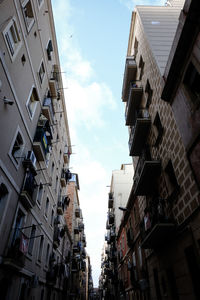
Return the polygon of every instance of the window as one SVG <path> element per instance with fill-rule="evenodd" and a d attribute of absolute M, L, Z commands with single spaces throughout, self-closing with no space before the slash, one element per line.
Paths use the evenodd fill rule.
<path fill-rule="evenodd" d="M 55 189 L 55 194 L 57 192 L 58 184 L 58 176 L 56 176 Z"/>
<path fill-rule="evenodd" d="M 32 225 L 30 238 L 29 239 L 29 240 L 28 252 L 31 256 L 32 254 L 34 243 L 34 239 L 36 235 L 36 226 L 34 225 Z"/>
<path fill-rule="evenodd" d="M 45 215 L 47 218 L 49 206 L 49 198 L 47 197 L 45 209 Z"/>
<path fill-rule="evenodd" d="M 135 37 L 134 49 L 134 53 L 135 57 L 136 58 L 138 51 L 138 41 Z"/>
<path fill-rule="evenodd" d="M 176 177 L 175 172 L 171 161 L 170 159 L 165 169 L 165 179 L 169 196 L 168 197 L 168 201 L 174 200 L 176 197 L 179 191 L 179 186 Z"/>
<path fill-rule="evenodd" d="M 193 246 L 188 246 L 190 247 L 185 248 L 185 253 L 186 259 L 188 266 L 190 276 L 193 286 L 194 292 L 196 296 L 196 299 L 200 299 L 200 289 L 199 280 L 200 272 L 199 259 Z"/>
<path fill-rule="evenodd" d="M 41 84 L 43 81 L 43 79 L 45 74 L 44 63 L 42 62 L 40 66 L 38 74 L 40 82 Z"/>
<path fill-rule="evenodd" d="M 27 0 L 22 4 L 22 8 L 25 24 L 28 32 L 30 32 L 31 29 L 34 23 L 34 18 L 32 6 L 31 1 L 29 0 L 27 2 Z"/>
<path fill-rule="evenodd" d="M 145 90 L 146 95 L 147 93 L 147 99 L 146 106 L 148 109 L 151 103 L 153 92 L 153 90 L 152 90 L 148 79 L 147 82 Z"/>
<path fill-rule="evenodd" d="M 174 300 L 179 300 L 179 297 L 176 284 L 176 281 L 173 269 L 171 268 L 167 268 L 169 269 L 166 269 L 167 280 L 168 282 L 169 290 L 171 295 L 171 299 Z"/>
<path fill-rule="evenodd" d="M 33 88 L 30 96 L 27 102 L 27 106 L 28 110 L 29 113 L 31 118 L 33 117 L 37 104 L 37 103 L 39 100 L 38 95 L 36 89 L 37 88 Z"/>
<path fill-rule="evenodd" d="M 40 7 L 43 1 L 44 0 L 38 0 L 39 7 Z"/>
<path fill-rule="evenodd" d="M 20 47 L 21 43 L 21 42 L 18 30 L 16 24 L 15 20 L 13 18 L 12 20 L 8 25 L 4 31 L 4 36 L 9 52 L 10 55 L 12 60 L 13 60 L 17 53 Z"/>
<path fill-rule="evenodd" d="M 11 157 L 12 157 L 15 164 L 18 165 L 19 165 L 19 163 L 23 155 L 24 143 L 22 136 L 20 132 L 18 132 L 15 140 L 11 150 Z"/>
<path fill-rule="evenodd" d="M 55 166 L 54 162 L 52 162 L 51 173 L 53 176 Z"/>
<path fill-rule="evenodd" d="M 41 203 L 43 192 L 43 186 L 40 182 L 39 188 L 38 186 L 38 190 L 37 201 L 40 206 L 41 204 Z"/>
<path fill-rule="evenodd" d="M 12 241 L 12 245 L 18 244 L 20 243 L 21 233 L 20 235 L 21 231 L 21 230 L 23 226 L 25 216 L 21 209 L 19 209 L 17 215 L 14 227 L 14 232 Z"/>
<path fill-rule="evenodd" d="M 163 133 L 164 129 L 163 131 L 163 127 L 158 113 L 157 111 L 156 116 L 153 123 L 154 127 L 153 126 L 155 137 L 155 142 L 154 146 L 156 146 L 157 147 L 161 140 Z"/>
<path fill-rule="evenodd" d="M 47 244 L 47 249 L 46 254 L 45 265 L 48 266 L 49 260 L 49 256 L 50 246 L 51 245 Z"/>
<path fill-rule="evenodd" d="M 159 281 L 158 272 L 156 268 L 154 269 L 153 270 L 154 281 L 155 287 L 156 292 L 157 300 L 161 300 L 162 299 L 161 294 L 160 285 Z"/>
<path fill-rule="evenodd" d="M 44 236 L 41 236 L 40 241 L 38 255 L 38 261 L 41 262 L 43 248 L 44 240 Z"/>
<path fill-rule="evenodd" d="M 190 62 L 186 71 L 183 82 L 186 89 L 190 96 L 191 101 L 195 108 L 200 106 L 200 83 L 199 85 L 200 79 L 200 74 L 192 62 Z"/>
<path fill-rule="evenodd" d="M 53 49 L 52 42 L 53 41 L 49 40 L 47 48 L 47 56 L 49 61 L 51 61 L 52 57 L 51 56 L 51 52 L 53 52 Z"/>
<path fill-rule="evenodd" d="M 8 199 L 8 190 L 6 186 L 4 185 L 6 184 L 1 183 L 0 186 L 0 223 L 1 223 L 4 212 L 5 207 L 7 199 Z"/>
<path fill-rule="evenodd" d="M 200 136 L 199 136 L 194 143 L 190 149 L 188 153 L 188 157 L 193 173 L 195 177 L 195 179 L 199 187 L 200 187 Z"/>
<path fill-rule="evenodd" d="M 54 218 L 54 210 L 52 208 L 51 217 L 51 224 L 50 222 L 51 226 L 53 226 Z"/>
<path fill-rule="evenodd" d="M 141 80 L 144 73 L 144 62 L 142 56 L 140 56 L 140 60 L 139 64 L 140 72 L 139 80 Z"/>

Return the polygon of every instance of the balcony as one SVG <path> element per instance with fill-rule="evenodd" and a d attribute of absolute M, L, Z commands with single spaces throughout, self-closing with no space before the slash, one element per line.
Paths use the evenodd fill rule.
<path fill-rule="evenodd" d="M 33 198 L 33 195 L 35 187 L 35 176 L 31 170 L 32 169 L 27 170 L 25 174 L 25 178 L 24 181 L 20 195 L 20 199 L 24 206 L 29 209 L 34 207 L 34 206 L 36 203 L 36 199 Z"/>
<path fill-rule="evenodd" d="M 135 111 L 142 107 L 141 101 L 142 103 L 143 88 L 140 81 L 135 81 L 137 82 L 131 82 L 130 85 L 128 100 L 128 101 L 126 105 L 125 115 L 126 121 L 126 125 L 133 125 L 134 123 L 134 121 Z"/>
<path fill-rule="evenodd" d="M 114 222 L 114 214 L 110 212 L 108 214 L 108 221 L 109 225 L 112 225 Z"/>
<path fill-rule="evenodd" d="M 67 182 L 71 179 L 72 175 L 70 171 L 68 170 L 70 169 L 65 170 L 67 169 L 62 169 L 61 177 L 60 182 L 61 180 L 61 185 L 62 187 L 66 187 L 67 186 Z"/>
<path fill-rule="evenodd" d="M 106 228 L 107 230 L 110 229 L 111 226 L 110 225 L 108 219 L 106 222 Z"/>
<path fill-rule="evenodd" d="M 108 207 L 109 209 L 113 208 L 113 204 L 114 200 L 113 197 L 113 193 L 110 192 L 109 194 L 108 203 Z"/>
<path fill-rule="evenodd" d="M 77 223 L 77 221 L 74 226 L 74 234 L 78 234 L 79 232 L 79 227 Z"/>
<path fill-rule="evenodd" d="M 65 146 L 64 148 L 63 159 L 64 157 L 64 162 L 66 165 L 69 161 L 70 152 L 69 151 L 68 146 Z"/>
<path fill-rule="evenodd" d="M 139 109 L 141 110 L 135 111 L 135 122 L 132 127 L 130 134 L 129 143 L 129 155 L 132 156 L 139 156 L 141 153 L 146 143 L 151 126 L 151 120 L 147 109 Z"/>
<path fill-rule="evenodd" d="M 45 161 L 46 157 L 46 155 L 49 151 L 49 146 L 51 143 L 52 137 L 53 139 L 51 128 L 49 122 L 49 121 L 42 113 L 38 121 L 38 124 L 36 130 L 36 131 L 33 142 L 33 149 L 35 154 L 38 161 Z"/>
<path fill-rule="evenodd" d="M 56 249 L 60 246 L 61 237 L 60 236 L 60 228 L 57 226 L 56 225 L 54 229 L 53 244 L 53 248 Z"/>
<path fill-rule="evenodd" d="M 46 134 L 44 129 L 40 127 L 37 127 L 36 133 L 34 139 L 33 145 L 33 149 L 38 161 L 45 161 L 47 152 L 49 151 L 49 148 Z"/>
<path fill-rule="evenodd" d="M 63 201 L 61 200 L 62 201 L 58 201 L 57 208 L 57 214 L 59 215 L 63 215 L 65 209 L 65 205 Z"/>
<path fill-rule="evenodd" d="M 58 277 L 59 275 L 59 265 L 57 264 L 55 265 L 50 267 L 49 271 L 46 274 L 46 281 L 47 281 L 49 285 L 55 285 Z"/>
<path fill-rule="evenodd" d="M 126 102 L 128 100 L 128 96 L 129 90 L 130 82 L 135 80 L 136 78 L 137 67 L 134 56 L 128 56 L 126 59 L 124 75 L 122 91 L 122 101 Z"/>
<path fill-rule="evenodd" d="M 50 123 L 52 123 L 54 119 L 54 110 L 52 102 L 52 99 L 50 97 L 46 97 L 48 98 L 45 98 L 43 103 L 42 110 L 42 114 L 48 119 Z"/>
<path fill-rule="evenodd" d="M 81 216 L 81 209 L 80 208 L 76 208 L 75 211 L 75 216 L 76 218 L 80 218 Z"/>
<path fill-rule="evenodd" d="M 71 271 L 74 272 L 78 272 L 79 270 L 79 265 L 76 259 L 72 259 Z"/>
<path fill-rule="evenodd" d="M 79 230 L 80 232 L 84 230 L 84 223 L 82 221 L 78 223 Z"/>
<path fill-rule="evenodd" d="M 52 98 L 57 98 L 59 94 L 58 90 L 59 88 L 57 81 L 53 78 L 52 77 L 49 81 L 49 84 L 50 94 Z"/>
<path fill-rule="evenodd" d="M 175 224 L 168 218 L 167 217 L 164 211 L 164 207 L 161 202 L 158 202 L 158 198 L 154 206 L 152 206 L 148 209 L 146 209 L 144 219 L 141 225 L 141 233 L 142 241 L 141 246 L 145 249 L 156 249 L 161 247 L 167 243 L 173 236 L 175 232 Z M 163 201 L 165 200 L 160 200 Z"/>
<path fill-rule="evenodd" d="M 18 233 L 16 230 L 15 235 L 17 235 L 12 243 L 11 247 L 8 250 L 7 256 L 3 259 L 3 265 L 13 270 L 18 271 L 24 267 L 25 265 L 26 254 L 28 249 L 28 240 L 26 236 L 21 232 L 20 233 L 18 228 Z"/>
<path fill-rule="evenodd" d="M 136 167 L 134 178 L 133 188 L 135 195 L 140 196 L 151 195 L 155 193 L 156 188 L 157 180 L 161 172 L 161 162 L 158 160 L 153 160 L 149 157 L 151 156 L 146 156 L 143 152 L 139 159 L 138 163 Z"/>

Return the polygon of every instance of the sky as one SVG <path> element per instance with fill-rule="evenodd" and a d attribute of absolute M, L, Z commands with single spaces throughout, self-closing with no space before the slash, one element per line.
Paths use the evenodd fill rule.
<path fill-rule="evenodd" d="M 78 173 L 80 186 L 79 196 L 80 204 L 83 214 L 87 244 L 86 250 L 90 257 L 92 266 L 92 274 L 95 288 L 97 287 L 100 273 L 102 246 L 103 248 L 108 206 L 108 194 L 111 181 L 112 170 L 120 169 L 122 163 L 132 163 L 128 147 L 128 130 L 125 125 L 124 106 L 121 100 L 121 93 L 131 18 L 131 13 L 135 5 L 163 5 L 166 0 L 63 0 L 52 0 L 53 9 L 62 75 L 69 126 L 71 141 L 73 152 L 70 161 L 71 172 Z"/>

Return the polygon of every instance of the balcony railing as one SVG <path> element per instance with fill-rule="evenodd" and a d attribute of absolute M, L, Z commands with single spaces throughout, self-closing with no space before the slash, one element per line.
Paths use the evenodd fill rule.
<path fill-rule="evenodd" d="M 175 224 L 171 219 L 166 216 L 165 211 L 164 200 L 160 199 L 154 199 L 154 205 L 152 205 L 148 208 L 146 208 L 144 218 L 141 224 L 141 228 L 140 230 L 142 239 L 142 243 L 141 246 L 146 249 L 153 249 L 161 247 L 167 243 L 169 239 L 171 239 L 175 231 Z"/>
<path fill-rule="evenodd" d="M 68 146 L 65 146 L 64 148 L 63 159 L 64 157 L 64 162 L 66 165 L 69 161 L 70 154 Z"/>
<path fill-rule="evenodd" d="M 51 143 L 52 137 L 53 139 L 51 128 L 49 122 L 49 120 L 42 114 L 41 114 L 39 119 L 34 138 L 33 145 L 33 149 L 38 161 L 45 161 L 46 157 L 46 155 L 49 151 L 49 147 Z"/>
<path fill-rule="evenodd" d="M 52 99 L 49 97 L 48 97 L 44 99 L 42 110 L 42 114 L 52 123 L 54 118 L 54 110 L 52 102 Z"/>
<path fill-rule="evenodd" d="M 113 197 L 113 193 L 111 192 L 109 193 L 108 202 L 108 208 L 113 208 L 113 204 L 114 200 Z"/>
<path fill-rule="evenodd" d="M 32 169 L 27 169 L 25 175 L 24 181 L 20 195 L 20 199 L 22 203 L 23 203 L 26 208 L 32 208 L 36 203 L 36 198 L 33 197 L 35 186 L 35 176 L 31 170 Z"/>
<path fill-rule="evenodd" d="M 80 218 L 81 216 L 81 209 L 80 208 L 76 208 L 75 211 L 75 216 L 76 218 Z"/>
<path fill-rule="evenodd" d="M 142 109 L 142 103 L 143 88 L 140 81 L 134 81 L 136 82 L 131 82 L 130 85 L 129 92 L 128 101 L 126 105 L 125 113 L 126 125 L 133 125 L 134 123 L 134 119 L 135 111 L 140 109 L 141 107 Z"/>
<path fill-rule="evenodd" d="M 112 225 L 114 222 L 114 214 L 110 212 L 108 214 L 108 221 L 109 225 Z"/>
<path fill-rule="evenodd" d="M 135 174 L 133 178 L 134 182 L 133 184 L 133 188 L 135 195 L 143 196 L 146 195 L 151 195 L 155 193 L 156 188 L 157 180 L 161 172 L 161 161 L 159 160 L 154 160 L 149 157 L 146 156 L 144 151 L 139 159 L 138 163 L 136 167 Z"/>
<path fill-rule="evenodd" d="M 53 243 L 53 248 L 56 249 L 59 247 L 61 239 L 60 232 L 60 228 L 57 227 L 59 226 L 55 226 L 54 230 Z"/>
<path fill-rule="evenodd" d="M 46 134 L 44 129 L 40 127 L 37 127 L 36 133 L 34 138 L 33 147 L 34 151 L 38 161 L 45 161 L 46 155 L 48 153 L 49 149 L 49 147 Z"/>
<path fill-rule="evenodd" d="M 57 214 L 59 215 L 63 215 L 65 208 L 65 203 L 63 202 L 63 198 L 59 198 L 62 200 L 58 201 L 57 208 Z"/>
<path fill-rule="evenodd" d="M 26 254 L 28 250 L 28 239 L 19 229 L 15 229 L 15 238 L 12 243 L 8 250 L 8 252 L 6 256 L 3 261 L 3 265 L 15 270 L 19 270 L 23 268 L 25 266 L 25 262 Z"/>
<path fill-rule="evenodd" d="M 130 82 L 136 79 L 136 75 L 137 67 L 134 56 L 128 56 L 126 59 L 124 75 L 122 91 L 122 101 L 127 101 L 128 99 L 129 88 Z"/>
<path fill-rule="evenodd" d="M 48 283 L 48 284 L 52 285 L 56 284 L 57 279 L 59 274 L 59 265 L 57 264 L 50 266 L 49 270 L 46 274 L 46 279 Z"/>
<path fill-rule="evenodd" d="M 66 187 L 67 183 L 71 178 L 72 175 L 70 171 L 68 170 L 70 169 L 65 170 L 67 169 L 62 169 L 60 181 L 61 181 L 61 185 L 62 187 Z"/>
<path fill-rule="evenodd" d="M 130 156 L 138 156 L 141 154 L 144 147 L 150 130 L 151 124 L 151 120 L 147 109 L 141 109 L 136 111 L 133 118 L 134 122 L 130 133 L 129 144 Z"/>

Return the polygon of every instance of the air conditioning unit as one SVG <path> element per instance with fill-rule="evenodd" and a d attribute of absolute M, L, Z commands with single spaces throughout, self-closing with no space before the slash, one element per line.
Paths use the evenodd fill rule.
<path fill-rule="evenodd" d="M 24 168 L 25 167 L 27 168 L 28 167 L 32 169 L 36 174 L 35 170 L 36 172 L 36 162 L 37 160 L 35 155 L 33 151 L 28 151 L 27 155 L 26 156 L 23 161 Z"/>
<path fill-rule="evenodd" d="M 27 160 L 30 160 L 33 166 L 36 167 L 36 160 L 37 162 L 36 157 L 33 151 L 28 151 L 27 158 Z"/>

